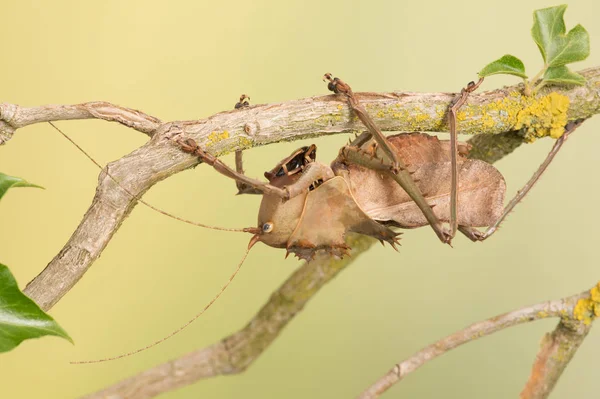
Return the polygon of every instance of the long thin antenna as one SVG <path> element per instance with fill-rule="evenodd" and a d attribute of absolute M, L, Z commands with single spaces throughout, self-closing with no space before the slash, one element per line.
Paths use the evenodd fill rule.
<path fill-rule="evenodd" d="M 191 319 L 186 323 L 166 336 L 144 347 L 127 353 L 112 357 L 102 359 L 81 361 L 71 361 L 70 364 L 87 364 L 98 363 L 115 360 L 127 357 L 141 352 L 151 348 L 167 340 L 180 332 L 187 327 L 202 315 L 205 313 L 222 294 L 227 288 L 240 270 L 251 249 L 247 249 L 237 267 L 230 277 L 226 284 L 221 289 L 205 307 Z"/>
<path fill-rule="evenodd" d="M 208 225 L 182 218 L 155 207 L 149 203 L 143 200 L 136 195 L 132 193 L 126 188 L 114 177 L 109 173 L 107 168 L 105 172 L 107 176 L 111 179 L 130 196 L 149 208 L 159 213 L 179 221 L 200 227 L 216 230 L 234 232 L 246 232 L 246 229 L 232 228 L 228 228 Z M 99 168 L 102 170 L 104 169 L 98 162 L 59 128 L 50 121 L 48 123 L 77 148 L 91 161 Z"/>

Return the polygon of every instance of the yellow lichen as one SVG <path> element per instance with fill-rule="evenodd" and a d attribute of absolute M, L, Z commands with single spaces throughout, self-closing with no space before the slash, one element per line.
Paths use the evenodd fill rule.
<path fill-rule="evenodd" d="M 238 145 L 239 147 L 248 148 L 252 146 L 253 142 L 253 141 L 243 136 L 238 136 L 237 141 L 238 141 Z"/>
<path fill-rule="evenodd" d="M 537 313 L 537 317 L 540 318 L 547 318 L 549 316 L 547 312 L 545 311 L 541 311 Z"/>
<path fill-rule="evenodd" d="M 585 324 L 588 325 L 593 321 L 595 317 L 600 317 L 600 281 L 597 285 L 590 290 L 590 297 L 578 300 L 577 304 L 575 305 L 573 313 L 573 317 L 577 320 L 581 321 Z"/>
<path fill-rule="evenodd" d="M 522 100 L 523 109 L 517 115 L 517 122 L 514 129 L 524 129 L 526 139 L 532 141 L 540 137 L 549 136 L 553 138 L 558 138 L 564 133 L 564 127 L 567 123 L 567 113 L 570 103 L 569 97 L 554 92 L 538 99 L 530 97 L 523 97 Z"/>
<path fill-rule="evenodd" d="M 341 113 L 331 113 L 333 114 L 328 114 L 322 115 L 315 119 L 314 122 L 317 126 L 320 126 L 325 127 L 330 126 L 336 123 L 342 122 L 343 118 Z"/>
<path fill-rule="evenodd" d="M 225 139 L 229 138 L 229 132 L 225 130 L 226 131 L 220 132 L 218 132 L 214 131 L 209 134 L 207 138 L 207 146 L 211 146 Z"/>

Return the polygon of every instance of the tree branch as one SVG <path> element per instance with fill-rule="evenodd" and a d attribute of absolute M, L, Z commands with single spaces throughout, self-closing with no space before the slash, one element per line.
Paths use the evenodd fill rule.
<path fill-rule="evenodd" d="M 546 398 L 552 389 L 562 372 L 589 331 L 591 324 L 579 320 L 576 309 L 582 301 L 590 301 L 591 293 L 587 291 L 580 294 L 558 300 L 545 302 L 500 315 L 472 325 L 460 331 L 448 336 L 425 348 L 395 366 L 360 395 L 358 399 L 372 399 L 377 398 L 395 384 L 427 362 L 461 345 L 509 327 L 550 317 L 560 317 L 561 321 L 555 331 L 547 337 L 538 356 L 531 378 L 520 398 Z"/>
<path fill-rule="evenodd" d="M 321 288 L 376 241 L 369 237 L 356 235 L 349 237 L 348 245 L 352 248 L 351 256 L 340 260 L 321 255 L 311 262 L 306 263 L 290 276 L 277 291 L 272 294 L 269 300 L 249 323 L 241 330 L 215 344 L 203 349 L 192 352 L 172 361 L 157 366 L 103 390 L 84 397 L 85 399 L 116 398 L 136 399 L 151 398 L 165 392 L 179 388 L 210 377 L 243 372 L 274 340 L 288 323 Z"/>
<path fill-rule="evenodd" d="M 16 129 L 37 123 L 64 120 L 89 119 L 99 119 L 117 122 L 151 136 L 154 131 L 163 123 L 158 119 L 136 110 L 122 107 L 106 102 L 89 102 L 75 105 L 50 105 L 39 107 L 22 107 L 14 104 L 0 103 L 0 146 L 9 140 Z"/>

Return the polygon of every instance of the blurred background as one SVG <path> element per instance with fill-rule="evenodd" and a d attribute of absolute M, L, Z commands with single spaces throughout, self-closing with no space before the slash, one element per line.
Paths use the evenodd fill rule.
<path fill-rule="evenodd" d="M 501 3 L 428 1 L 230 2 L 182 1 L 162 2 L 105 0 L 100 2 L 56 0 L 52 2 L 3 1 L 1 101 L 29 106 L 102 100 L 141 110 L 164 120 L 200 119 L 233 107 L 241 93 L 250 94 L 253 104 L 278 102 L 328 93 L 320 76 L 329 71 L 349 82 L 356 91 L 457 91 L 486 64 L 508 52 L 522 58 L 531 76 L 541 68 L 541 58 L 530 36 L 533 9 L 557 5 L 546 1 L 505 0 Z M 597 178 L 600 116 L 578 129 L 542 180 L 492 239 L 476 245 L 459 235 L 453 249 L 440 243 L 429 228 L 405 232 L 400 253 L 377 245 L 354 262 L 311 301 L 267 351 L 242 375 L 214 378 L 161 396 L 165 398 L 352 398 L 399 361 L 432 342 L 471 323 L 525 305 L 578 293 L 598 281 L 598 212 L 593 210 L 600 198 L 600 184 Z M 211 344 L 243 327 L 299 263 L 278 250 L 257 244 L 237 279 L 208 313 L 181 334 L 151 350 L 123 360 L 95 365 L 69 365 L 68 361 L 112 356 L 141 347 L 169 333 L 199 311 L 220 289 L 244 252 L 248 236 L 204 230 L 177 222 L 138 205 L 89 272 L 50 312 L 73 337 L 75 346 L 57 338 L 35 339 L 0 357 L 1 396 L 8 398 L 74 398 L 97 390 L 150 367 Z M 0 151 L 0 171 L 45 186 L 46 190 L 14 189 L 0 203 L 0 261 L 11 268 L 22 288 L 60 251 L 91 202 L 99 170 L 46 123 L 21 129 Z M 555 319 L 516 327 L 464 346 L 426 365 L 387 393 L 384 397 L 516 398 L 526 380 L 543 334 L 554 329 Z M 213 225 L 237 227 L 255 225 L 259 197 L 235 195 L 235 184 L 204 166 L 178 174 L 154 187 L 144 198 L 154 205 L 181 216 Z M 116 124 L 92 120 L 57 123 L 104 165 L 143 145 L 147 136 Z M 559 383 L 552 398 L 597 397 L 600 330 L 592 331 Z M 553 144 L 549 138 L 524 147 L 497 164 L 507 180 L 510 197 L 530 176 Z M 592 38 L 592 55 L 573 70 L 600 65 L 598 1 L 572 0 L 566 14 L 567 29 L 581 22 Z M 247 174 L 257 177 L 305 141 L 256 148 L 245 153 Z M 339 135 L 315 140 L 321 160 L 331 160 L 348 138 Z M 483 91 L 518 82 L 516 78 L 493 77 L 484 82 Z M 233 166 L 233 154 L 223 158 Z"/>

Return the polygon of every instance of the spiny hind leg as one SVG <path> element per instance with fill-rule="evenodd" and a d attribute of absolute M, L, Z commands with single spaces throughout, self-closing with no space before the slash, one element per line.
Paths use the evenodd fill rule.
<path fill-rule="evenodd" d="M 353 163 L 374 170 L 381 171 L 388 174 L 400 185 L 417 205 L 420 209 L 440 240 L 445 243 L 450 243 L 450 235 L 448 231 L 434 213 L 431 207 L 419 189 L 412 177 L 412 173 L 405 168 L 395 173 L 391 171 L 389 162 L 381 158 L 377 158 L 375 151 L 369 151 L 353 146 L 345 146 L 340 151 L 339 160 L 345 163 Z"/>
<path fill-rule="evenodd" d="M 392 145 L 378 127 L 354 94 L 350 86 L 338 78 L 333 78 L 330 74 L 326 74 L 323 79 L 328 81 L 328 89 L 337 94 L 345 95 L 351 108 L 366 127 L 368 132 L 360 135 L 350 144 L 363 144 L 368 138 L 373 137 L 382 150 L 387 159 L 377 159 L 366 153 L 357 145 L 346 146 L 339 152 L 346 162 L 353 162 L 371 169 L 383 170 L 389 173 L 394 179 L 408 194 L 421 210 L 439 239 L 443 242 L 450 244 L 452 237 L 437 217 L 409 173 L 403 161 L 398 155 Z"/>
<path fill-rule="evenodd" d="M 540 178 L 554 159 L 556 155 L 562 147 L 567 138 L 585 121 L 580 119 L 569 123 L 565 126 L 565 130 L 562 136 L 556 140 L 553 147 L 548 154 L 543 162 L 530 179 L 508 204 L 505 208 L 503 212 L 497 220 L 483 232 L 473 227 L 459 226 L 458 230 L 473 241 L 483 241 L 489 237 L 497 231 L 500 225 L 508 215 L 515 207 L 526 195 Z"/>

